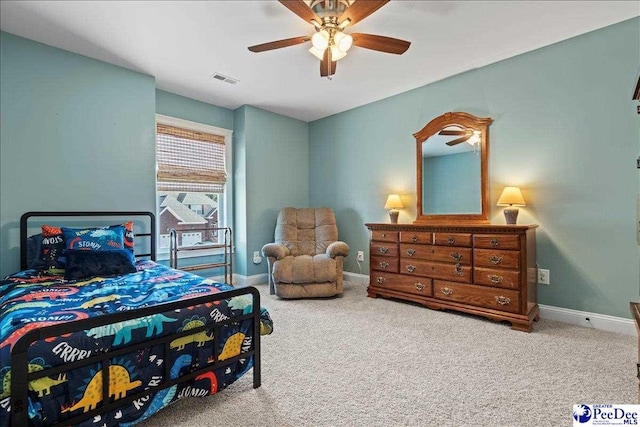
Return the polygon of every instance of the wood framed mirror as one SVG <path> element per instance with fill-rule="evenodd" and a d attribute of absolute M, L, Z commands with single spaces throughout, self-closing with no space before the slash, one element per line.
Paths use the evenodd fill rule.
<path fill-rule="evenodd" d="M 466 112 L 448 112 L 430 121 L 423 129 L 413 135 L 416 139 L 417 217 L 414 223 L 471 223 L 484 224 L 488 223 L 488 171 L 489 125 L 494 121 L 490 118 L 480 118 Z"/>

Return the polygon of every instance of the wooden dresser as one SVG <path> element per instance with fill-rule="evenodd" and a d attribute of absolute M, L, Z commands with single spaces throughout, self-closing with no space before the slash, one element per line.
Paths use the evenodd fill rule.
<path fill-rule="evenodd" d="M 536 287 L 537 278 L 535 232 L 538 225 L 450 225 L 394 224 L 365 224 L 371 232 L 370 249 L 370 283 L 368 289 L 368 297 L 389 297 L 416 302 L 433 309 L 450 309 L 487 317 L 494 320 L 511 322 L 513 329 L 530 332 L 533 321 L 538 319 L 539 308 L 537 304 Z"/>

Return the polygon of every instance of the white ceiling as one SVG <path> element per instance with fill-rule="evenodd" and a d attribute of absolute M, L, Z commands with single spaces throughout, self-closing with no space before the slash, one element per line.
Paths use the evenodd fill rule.
<path fill-rule="evenodd" d="M 353 47 L 347 57 L 338 62 L 336 76 L 330 81 L 319 76 L 319 61 L 307 51 L 310 43 L 256 54 L 249 51 L 248 46 L 297 36 L 313 34 L 313 27 L 275 1 L 1 1 L 0 6 L 0 28 L 4 31 L 154 76 L 158 88 L 231 109 L 247 104 L 306 121 L 322 118 L 442 79 L 640 15 L 640 1 L 415 1 L 393 0 L 375 13 L 345 31 L 378 34 L 412 41 L 412 45 L 404 55 L 399 56 Z M 238 79 L 236 86 L 209 78 L 215 72 Z"/>

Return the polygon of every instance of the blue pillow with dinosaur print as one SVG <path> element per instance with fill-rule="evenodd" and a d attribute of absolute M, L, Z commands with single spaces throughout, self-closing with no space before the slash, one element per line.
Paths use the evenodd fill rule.
<path fill-rule="evenodd" d="M 119 249 L 124 248 L 125 236 L 126 230 L 124 225 L 115 225 L 107 227 L 99 228 L 77 229 L 75 228 L 61 227 L 66 249 L 77 249 L 95 251 L 101 251 Z"/>

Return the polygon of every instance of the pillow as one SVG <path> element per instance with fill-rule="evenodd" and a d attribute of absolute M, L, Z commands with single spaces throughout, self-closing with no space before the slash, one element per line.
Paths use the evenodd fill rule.
<path fill-rule="evenodd" d="M 133 253 L 134 249 L 134 240 L 133 225 L 133 221 L 129 221 L 123 224 L 121 225 L 123 225 L 125 229 L 124 240 L 124 244 L 125 248 L 130 249 Z"/>
<path fill-rule="evenodd" d="M 65 251 L 66 264 L 65 273 L 65 279 L 70 280 L 78 280 L 98 276 L 111 276 L 132 273 L 137 271 L 133 263 L 133 255 L 131 251 L 126 249 L 118 249 L 97 251 L 78 249 L 69 249 Z"/>
<path fill-rule="evenodd" d="M 78 249 L 96 251 L 103 251 L 124 248 L 125 230 L 125 225 L 114 225 L 109 227 L 97 228 L 79 229 L 62 227 L 62 233 L 64 240 L 66 249 Z"/>
<path fill-rule="evenodd" d="M 60 228 L 46 225 L 42 225 L 41 253 L 39 261 L 34 268 L 41 270 L 61 270 L 65 268 L 64 251 L 65 245 L 61 229 Z"/>
<path fill-rule="evenodd" d="M 42 235 L 40 232 L 39 234 L 30 236 L 27 240 L 27 269 L 40 269 L 41 262 L 42 246 Z"/>

